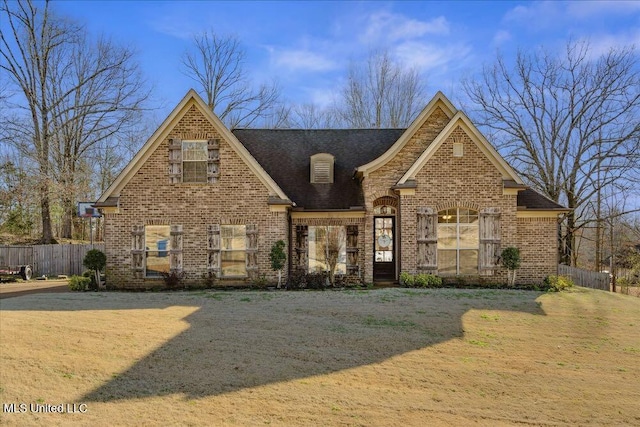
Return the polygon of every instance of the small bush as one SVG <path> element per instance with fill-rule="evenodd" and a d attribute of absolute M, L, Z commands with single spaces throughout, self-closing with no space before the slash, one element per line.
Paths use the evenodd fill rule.
<path fill-rule="evenodd" d="M 85 270 L 82 276 L 90 279 L 90 282 L 88 286 L 89 290 L 98 290 L 98 285 L 96 282 L 96 276 L 93 270 Z"/>
<path fill-rule="evenodd" d="M 177 289 L 182 287 L 185 274 L 183 271 L 178 271 L 172 270 L 169 272 L 162 272 L 162 277 L 165 283 L 166 289 Z"/>
<path fill-rule="evenodd" d="M 212 272 L 206 272 L 208 273 L 203 273 L 202 278 L 203 287 L 206 288 L 213 288 L 216 284 L 218 279 L 217 279 L 216 275 Z"/>
<path fill-rule="evenodd" d="M 91 282 L 91 278 L 77 275 L 74 275 L 68 278 L 68 286 L 71 291 L 84 291 L 88 290 Z"/>
<path fill-rule="evenodd" d="M 418 274 L 415 276 L 415 280 L 414 282 L 416 287 L 420 287 L 424 288 L 428 287 L 429 282 L 428 275 L 424 274 Z"/>
<path fill-rule="evenodd" d="M 269 280 L 267 279 L 266 274 L 261 274 L 255 276 L 252 281 L 253 285 L 257 286 L 262 288 L 267 286 L 269 284 Z"/>
<path fill-rule="evenodd" d="M 415 286 L 415 280 L 414 276 L 409 273 L 403 271 L 400 275 L 400 285 L 404 287 L 411 287 Z"/>
<path fill-rule="evenodd" d="M 430 274 L 421 273 L 416 275 L 415 276 L 405 272 L 400 274 L 400 282 L 401 286 L 408 287 L 417 287 L 428 288 L 441 287 L 443 283 L 442 279 L 438 276 Z"/>
<path fill-rule="evenodd" d="M 325 271 L 320 273 L 311 273 L 307 274 L 306 281 L 307 288 L 312 289 L 323 289 L 327 287 L 328 279 L 329 275 Z"/>
<path fill-rule="evenodd" d="M 570 288 L 574 286 L 574 284 L 570 277 L 564 276 L 549 275 L 544 280 L 544 290 L 547 290 L 549 292 L 557 292 L 565 290 Z"/>
<path fill-rule="evenodd" d="M 327 287 L 328 279 L 328 273 L 324 272 L 312 273 L 308 273 L 303 270 L 298 270 L 291 273 L 288 278 L 286 286 L 286 289 L 292 290 L 301 289 L 324 289 Z"/>

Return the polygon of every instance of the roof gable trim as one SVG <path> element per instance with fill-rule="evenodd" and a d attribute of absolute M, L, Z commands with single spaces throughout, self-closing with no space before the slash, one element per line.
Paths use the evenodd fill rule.
<path fill-rule="evenodd" d="M 289 199 L 282 190 L 231 132 L 208 107 L 194 89 L 190 89 L 180 102 L 152 135 L 98 200 L 98 203 L 104 202 L 110 197 L 119 196 L 119 193 L 150 157 L 158 146 L 169 134 L 175 125 L 179 122 L 193 104 L 204 115 L 247 165 L 250 169 L 267 188 L 271 195 L 277 196 L 282 199 Z"/>
<path fill-rule="evenodd" d="M 422 169 L 428 161 L 446 140 L 459 124 L 476 145 L 496 168 L 501 172 L 504 180 L 509 180 L 519 185 L 524 185 L 523 181 L 486 139 L 464 113 L 459 110 L 455 115 L 430 145 L 425 150 L 398 182 L 397 185 L 402 185 L 411 180 L 415 180 L 417 175 Z"/>
<path fill-rule="evenodd" d="M 397 155 L 400 151 L 409 141 L 414 134 L 419 129 L 439 106 L 450 119 L 456 114 L 457 110 L 441 91 L 439 90 L 418 116 L 393 145 L 384 153 L 379 157 L 368 163 L 357 168 L 356 173 L 366 176 L 383 166 Z"/>

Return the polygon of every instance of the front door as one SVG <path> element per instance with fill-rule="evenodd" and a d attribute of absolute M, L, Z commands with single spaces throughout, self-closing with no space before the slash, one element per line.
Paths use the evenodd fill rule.
<path fill-rule="evenodd" d="M 395 217 L 374 217 L 374 267 L 373 269 L 374 281 L 396 281 L 395 238 Z"/>

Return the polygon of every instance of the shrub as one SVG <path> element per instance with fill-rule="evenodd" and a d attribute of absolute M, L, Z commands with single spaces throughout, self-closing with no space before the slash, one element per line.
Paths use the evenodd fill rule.
<path fill-rule="evenodd" d="M 98 284 L 96 281 L 96 276 L 94 271 L 90 270 L 87 270 L 83 272 L 82 276 L 90 279 L 90 282 L 88 286 L 89 290 L 98 290 Z"/>
<path fill-rule="evenodd" d="M 574 286 L 574 284 L 570 277 L 564 276 L 549 275 L 544 280 L 544 289 L 550 292 L 557 292 L 565 290 Z"/>
<path fill-rule="evenodd" d="M 306 287 L 306 273 L 302 270 L 295 270 L 289 273 L 288 279 L 286 283 L 286 289 L 293 290 L 298 289 L 302 289 Z"/>
<path fill-rule="evenodd" d="M 87 291 L 91 282 L 91 278 L 77 275 L 74 275 L 68 278 L 68 285 L 71 291 Z"/>
<path fill-rule="evenodd" d="M 267 279 L 266 274 L 261 274 L 255 276 L 252 281 L 254 286 L 261 287 L 265 287 L 269 284 L 269 280 Z"/>
<path fill-rule="evenodd" d="M 428 283 L 429 287 L 441 287 L 443 283 L 442 278 L 438 276 L 429 274 L 428 276 L 427 274 L 428 279 Z"/>
<path fill-rule="evenodd" d="M 217 279 L 216 275 L 212 272 L 206 272 L 208 273 L 203 273 L 202 278 L 203 287 L 206 288 L 213 288 L 216 284 L 217 283 Z"/>
<path fill-rule="evenodd" d="M 97 287 L 100 287 L 100 271 L 104 269 L 106 265 L 106 255 L 98 249 L 93 249 L 88 251 L 83 260 L 83 265 L 94 272 L 94 279 Z"/>
<path fill-rule="evenodd" d="M 516 271 L 520 266 L 521 262 L 519 249 L 515 247 L 506 247 L 501 253 L 501 260 L 502 266 L 508 270 L 508 281 L 510 286 L 514 286 L 516 277 Z"/>
<path fill-rule="evenodd" d="M 163 272 L 161 273 L 167 289 L 177 289 L 182 287 L 184 276 L 185 278 L 185 273 L 182 271 L 171 270 L 170 272 Z"/>
<path fill-rule="evenodd" d="M 416 285 L 422 287 L 426 287 L 431 288 L 438 287 L 442 286 L 442 279 L 436 275 L 428 274 L 418 274 L 416 277 Z"/>
<path fill-rule="evenodd" d="M 272 271 L 278 271 L 278 287 L 280 287 L 282 282 L 281 277 L 282 269 L 284 268 L 286 260 L 286 253 L 284 252 L 285 244 L 284 240 L 277 240 L 273 245 L 270 252 L 269 256 L 271 264 Z"/>
<path fill-rule="evenodd" d="M 403 271 L 400 275 L 400 285 L 406 287 L 411 287 L 415 286 L 415 280 L 414 276 L 409 273 Z"/>
<path fill-rule="evenodd" d="M 416 287 L 427 287 L 429 283 L 428 278 L 426 274 L 418 274 L 415 276 L 415 280 L 414 282 Z"/>
<path fill-rule="evenodd" d="M 327 285 L 329 278 L 329 274 L 326 272 L 322 272 L 318 273 L 311 273 L 307 274 L 306 280 L 306 284 L 307 288 L 312 289 L 324 289 Z"/>
<path fill-rule="evenodd" d="M 443 282 L 442 279 L 438 276 L 430 274 L 421 273 L 414 276 L 406 272 L 402 272 L 400 276 L 400 282 L 401 286 L 408 287 L 419 287 L 426 288 L 441 287 Z"/>
<path fill-rule="evenodd" d="M 290 290 L 301 289 L 325 289 L 327 286 L 329 276 L 327 272 L 309 273 L 302 270 L 297 270 L 290 274 L 287 281 L 286 288 Z"/>

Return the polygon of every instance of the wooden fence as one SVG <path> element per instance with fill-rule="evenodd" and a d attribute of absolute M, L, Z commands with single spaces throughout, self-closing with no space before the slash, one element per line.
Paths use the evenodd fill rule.
<path fill-rule="evenodd" d="M 561 264 L 558 267 L 558 274 L 571 277 L 574 283 L 579 286 L 603 290 L 610 291 L 610 277 L 608 273 L 602 273 L 591 271 L 581 269 Z"/>
<path fill-rule="evenodd" d="M 87 252 L 92 249 L 105 250 L 104 244 L 84 245 L 62 244 L 58 245 L 13 246 L 0 245 L 0 267 L 11 267 L 28 264 L 32 266 L 34 277 L 45 275 L 47 276 L 66 275 L 81 275 L 85 270 L 82 264 L 84 258 Z"/>

